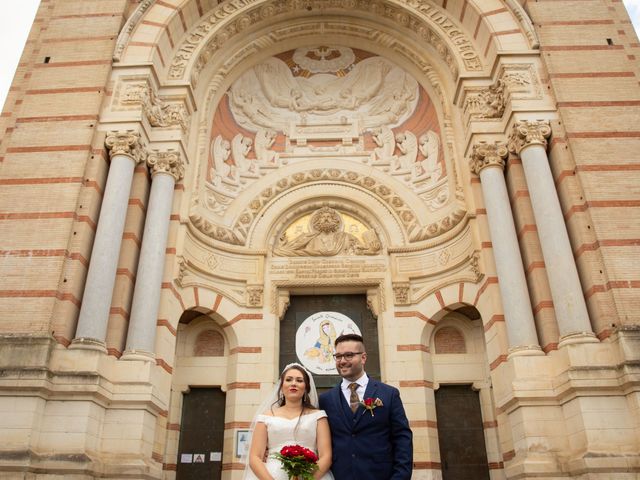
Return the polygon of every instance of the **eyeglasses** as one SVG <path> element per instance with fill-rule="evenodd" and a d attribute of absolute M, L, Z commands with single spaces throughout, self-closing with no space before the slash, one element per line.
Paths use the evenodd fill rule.
<path fill-rule="evenodd" d="M 360 355 L 366 352 L 347 352 L 343 354 L 334 354 L 333 357 L 336 361 L 340 361 L 344 358 L 345 360 L 349 361 L 353 359 L 355 355 Z"/>

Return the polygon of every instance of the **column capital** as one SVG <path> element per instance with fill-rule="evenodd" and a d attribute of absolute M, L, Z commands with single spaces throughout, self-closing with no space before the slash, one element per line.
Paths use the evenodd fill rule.
<path fill-rule="evenodd" d="M 140 134 L 132 130 L 125 131 L 109 131 L 105 140 L 105 144 L 108 148 L 111 160 L 116 155 L 122 155 L 130 157 L 136 164 L 145 160 L 147 155 L 146 150 L 140 139 Z"/>
<path fill-rule="evenodd" d="M 514 124 L 512 133 L 509 139 L 508 147 L 510 152 L 514 153 L 519 155 L 522 149 L 530 145 L 541 145 L 546 151 L 547 145 L 547 139 L 551 133 L 551 128 L 549 120 L 540 120 L 532 121 L 527 120 L 523 121 L 518 121 Z"/>
<path fill-rule="evenodd" d="M 493 143 L 481 142 L 474 144 L 470 162 L 470 167 L 473 173 L 479 175 L 481 170 L 487 167 L 496 166 L 503 169 L 505 164 L 505 160 L 508 154 L 507 146 L 502 142 L 497 141 Z"/>
<path fill-rule="evenodd" d="M 159 173 L 165 173 L 173 176 L 176 182 L 180 180 L 184 175 L 184 162 L 180 157 L 180 153 L 174 150 L 170 150 L 162 152 L 155 150 L 148 155 L 147 164 L 151 172 L 152 176 Z"/>

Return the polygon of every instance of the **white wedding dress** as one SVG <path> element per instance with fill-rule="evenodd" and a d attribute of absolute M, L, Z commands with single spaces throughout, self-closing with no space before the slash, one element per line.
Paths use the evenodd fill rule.
<path fill-rule="evenodd" d="M 265 415 L 258 415 L 255 421 L 266 424 L 268 435 L 268 449 L 269 455 L 266 465 L 267 469 L 275 480 L 288 480 L 287 474 L 283 468 L 281 462 L 277 459 L 272 457 L 273 453 L 278 453 L 282 447 L 289 445 L 300 445 L 313 451 L 317 454 L 316 436 L 318 420 L 327 416 L 324 410 L 317 410 L 312 413 L 303 415 L 298 424 L 298 417 L 291 419 Z M 248 467 L 245 477 L 246 480 L 256 479 L 256 477 Z M 333 480 L 333 475 L 329 472 L 322 477 L 322 480 Z"/>

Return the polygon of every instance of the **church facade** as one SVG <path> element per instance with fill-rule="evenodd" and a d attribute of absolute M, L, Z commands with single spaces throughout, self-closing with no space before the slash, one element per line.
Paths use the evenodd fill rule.
<path fill-rule="evenodd" d="M 2 283 L 0 333 L 0 478 L 241 479 L 246 436 L 253 414 L 287 362 L 303 362 L 322 390 L 336 383 L 332 341 L 341 333 L 361 332 L 367 345 L 369 374 L 399 388 L 414 435 L 414 479 L 640 479 L 640 275 L 640 45 L 621 1 L 605 0 L 43 0 L 0 120 L 0 210 Z"/>

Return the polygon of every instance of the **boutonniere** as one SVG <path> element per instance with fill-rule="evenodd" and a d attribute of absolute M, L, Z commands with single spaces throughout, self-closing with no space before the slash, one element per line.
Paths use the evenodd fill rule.
<path fill-rule="evenodd" d="M 374 416 L 374 412 L 373 411 L 375 408 L 383 406 L 383 401 L 379 398 L 365 398 L 360 404 L 367 410 L 369 411 L 372 417 Z"/>

